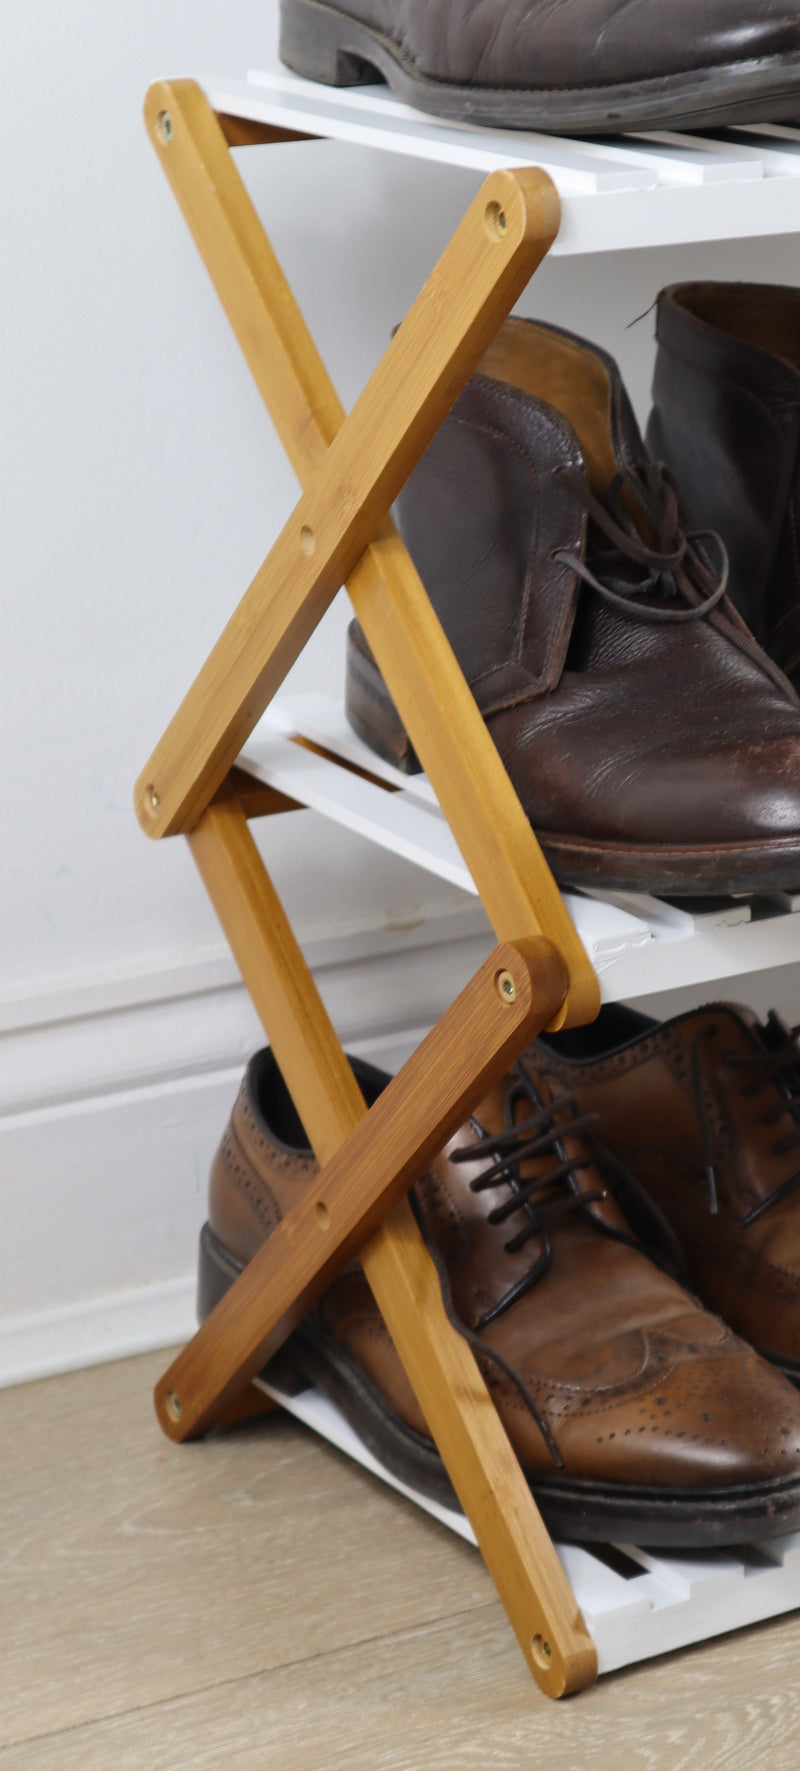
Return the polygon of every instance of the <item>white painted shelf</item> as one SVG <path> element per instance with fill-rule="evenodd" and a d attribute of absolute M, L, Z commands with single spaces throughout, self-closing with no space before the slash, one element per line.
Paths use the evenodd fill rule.
<path fill-rule="evenodd" d="M 600 1674 L 784 1613 L 800 1606 L 800 1533 L 759 1544 L 706 1552 L 660 1553 L 628 1545 L 590 1546 L 556 1542 L 556 1549 L 596 1647 Z M 329 1400 L 313 1388 L 292 1395 L 260 1379 L 256 1382 L 297 1419 L 474 1546 L 477 1542 L 466 1517 L 418 1494 L 384 1469 Z"/>
<path fill-rule="evenodd" d="M 471 169 L 482 176 L 495 169 L 535 164 L 548 170 L 562 199 L 563 219 L 554 254 L 575 254 L 709 240 L 785 234 L 800 231 L 800 125 L 752 125 L 700 136 L 661 131 L 594 140 L 573 140 L 559 136 L 446 123 L 400 102 L 385 85 L 337 89 L 301 79 L 277 63 L 238 79 L 206 74 L 198 77 L 213 107 L 230 114 L 425 161 Z"/>
<path fill-rule="evenodd" d="M 261 780 L 326 817 L 478 898 L 477 890 L 426 776 L 407 776 L 377 757 L 348 727 L 342 704 L 321 695 L 278 696 L 242 752 L 242 764 Z M 686 985 L 752 973 L 800 961 L 800 897 L 781 893 L 758 899 L 700 899 L 673 903 L 634 893 L 606 893 L 590 896 L 565 892 L 565 903 L 599 977 L 604 1001 L 637 998 Z M 323 757 L 292 741 L 301 736 L 329 752 Z M 365 769 L 386 785 L 367 781 L 341 762 Z M 487 952 L 492 943 L 487 922 Z"/>

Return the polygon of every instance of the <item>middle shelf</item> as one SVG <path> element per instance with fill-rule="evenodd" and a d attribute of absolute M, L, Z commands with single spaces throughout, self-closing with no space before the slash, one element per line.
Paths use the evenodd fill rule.
<path fill-rule="evenodd" d="M 241 765 L 261 781 L 334 822 L 478 898 L 477 890 L 425 775 L 407 776 L 375 755 L 351 731 L 341 703 L 319 694 L 280 696 L 273 702 L 242 753 Z M 564 891 L 565 904 L 600 980 L 603 1001 L 642 997 L 677 988 L 758 972 L 800 961 L 800 894 L 774 893 L 758 897 L 701 898 L 669 901 L 635 893 L 586 895 Z M 486 920 L 486 952 L 495 942 Z"/>

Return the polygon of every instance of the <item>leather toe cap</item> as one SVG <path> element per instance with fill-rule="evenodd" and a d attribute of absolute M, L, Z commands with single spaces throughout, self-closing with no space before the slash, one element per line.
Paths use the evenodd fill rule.
<path fill-rule="evenodd" d="M 800 1396 L 785 1378 L 711 1316 L 694 1311 L 667 1333 L 656 1331 L 648 1337 L 647 1358 L 639 1383 L 624 1396 L 596 1396 L 588 1406 L 571 1411 L 560 1426 L 552 1421 L 567 1473 L 601 1481 L 634 1483 L 673 1490 L 739 1488 L 800 1477 Z"/>

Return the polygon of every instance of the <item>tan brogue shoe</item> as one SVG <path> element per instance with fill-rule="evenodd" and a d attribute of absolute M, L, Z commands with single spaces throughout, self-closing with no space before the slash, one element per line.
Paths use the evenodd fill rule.
<path fill-rule="evenodd" d="M 685 1259 L 688 1282 L 701 1300 L 800 1384 L 800 1054 L 796 1034 L 772 1014 L 763 1025 L 749 1009 L 729 1004 L 714 1004 L 660 1024 L 619 1006 L 603 1010 L 595 1026 L 536 1043 L 534 1061 L 546 1065 L 553 1086 L 573 1090 L 582 1110 L 597 1114 L 597 1137 L 629 1169 L 673 1227 Z"/>
<path fill-rule="evenodd" d="M 642 1251 L 592 1150 L 590 1123 L 523 1060 L 455 1136 L 410 1196 L 440 1274 L 447 1310 L 473 1346 L 547 1524 L 563 1538 L 640 1541 L 655 1545 L 712 1545 L 787 1532 L 800 1523 L 800 1395 L 716 1318 L 707 1313 Z M 333 1398 L 385 1467 L 428 1494 L 453 1503 L 452 1489 L 360 1267 L 352 1264 L 331 1286 L 279 1357 Z M 271 1052 L 253 1058 L 212 1171 L 209 1218 L 201 1239 L 199 1310 L 205 1316 L 314 1175 L 314 1161 Z M 380 1073 L 353 1061 L 368 1101 L 381 1087 Z"/>

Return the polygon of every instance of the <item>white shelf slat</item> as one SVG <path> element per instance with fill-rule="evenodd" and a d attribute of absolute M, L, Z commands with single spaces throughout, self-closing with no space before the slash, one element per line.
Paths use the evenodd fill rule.
<path fill-rule="evenodd" d="M 353 832 L 476 897 L 477 890 L 425 776 L 407 776 L 379 758 L 351 732 L 341 704 L 326 696 L 278 696 L 253 734 L 240 759 L 259 779 Z M 800 894 L 772 893 L 762 899 L 661 900 L 644 893 L 600 892 L 592 896 L 565 891 L 565 903 L 599 977 L 604 1001 L 637 998 L 689 984 L 725 979 L 800 961 Z M 330 753 L 324 757 L 291 741 L 293 735 L 312 741 Z M 352 773 L 352 765 L 370 771 L 385 787 Z M 337 757 L 351 767 L 339 767 Z"/>
<path fill-rule="evenodd" d="M 477 897 L 477 890 L 450 830 L 439 811 L 420 803 L 403 790 L 388 792 L 278 734 L 263 737 L 263 724 L 242 752 L 241 763 L 261 781 L 366 839 Z M 564 898 L 569 912 L 594 963 L 601 964 L 648 943 L 655 937 L 645 922 L 632 911 L 566 892 Z M 362 757 L 373 754 L 361 745 Z M 280 717 L 286 718 L 286 703 Z M 304 728 L 299 735 L 310 736 Z"/>
<path fill-rule="evenodd" d="M 606 139 L 578 140 L 529 131 L 485 129 L 472 125 L 455 125 L 416 110 L 396 99 L 387 86 L 335 88 L 298 78 L 277 62 L 238 79 L 210 74 L 197 76 L 213 106 L 228 113 L 330 139 L 486 174 L 495 169 L 538 164 L 551 174 L 562 200 L 562 226 L 552 251 L 557 255 L 599 252 L 704 240 L 786 234 L 800 232 L 800 129 L 780 125 L 754 126 L 709 136 L 657 131 Z"/>
<path fill-rule="evenodd" d="M 557 1542 L 555 1546 L 596 1647 L 600 1675 L 800 1607 L 800 1537 L 795 1535 L 749 1548 L 682 1555 L 614 1545 L 632 1568 L 628 1579 L 589 1547 Z M 293 1396 L 260 1378 L 257 1383 L 294 1417 L 473 1546 L 476 1540 L 465 1516 L 419 1494 L 385 1470 L 330 1401 L 312 1387 Z"/>

